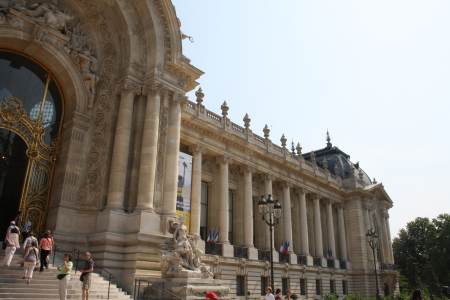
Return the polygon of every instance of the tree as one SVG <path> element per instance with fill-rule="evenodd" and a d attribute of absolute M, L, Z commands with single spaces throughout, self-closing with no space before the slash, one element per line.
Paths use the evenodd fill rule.
<path fill-rule="evenodd" d="M 409 290 L 420 288 L 425 288 L 435 294 L 440 294 L 442 285 L 450 285 L 450 215 L 446 214 L 442 214 L 431 221 L 427 218 L 417 218 L 413 221 L 408 223 L 406 228 L 400 230 L 399 235 L 393 242 L 394 258 L 402 276 L 407 279 L 407 286 Z"/>

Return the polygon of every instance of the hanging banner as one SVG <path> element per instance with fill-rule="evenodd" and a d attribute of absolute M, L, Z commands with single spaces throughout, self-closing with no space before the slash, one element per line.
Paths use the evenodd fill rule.
<path fill-rule="evenodd" d="M 179 170 L 178 179 L 177 198 L 176 211 L 178 219 L 185 224 L 187 228 L 190 228 L 191 195 L 192 169 L 192 156 L 186 153 L 180 152 L 179 159 Z"/>

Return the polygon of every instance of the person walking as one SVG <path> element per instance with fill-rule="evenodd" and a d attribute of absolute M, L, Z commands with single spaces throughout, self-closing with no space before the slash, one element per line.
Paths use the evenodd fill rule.
<path fill-rule="evenodd" d="M 94 267 L 95 263 L 90 252 L 86 252 L 85 255 L 85 261 L 83 269 L 81 269 L 82 275 L 81 273 L 80 279 L 82 282 L 82 300 L 88 300 L 89 296 L 89 291 L 91 284 L 91 274 L 94 270 Z"/>
<path fill-rule="evenodd" d="M 29 247 L 31 247 L 31 246 L 34 241 L 37 245 L 38 243 L 38 241 L 34 234 L 34 232 L 30 231 L 28 236 L 24 241 L 22 247 L 24 251 L 24 258 L 26 253 Z"/>
<path fill-rule="evenodd" d="M 48 265 L 49 255 L 51 254 L 54 244 L 53 237 L 51 236 L 51 232 L 52 231 L 48 230 L 47 231 L 44 235 L 44 236 L 40 241 L 39 245 L 40 249 L 40 272 L 44 271 L 44 266 L 47 270 L 48 269 Z"/>
<path fill-rule="evenodd" d="M 282 298 L 281 289 L 277 288 L 279 289 L 276 289 L 275 298 L 275 300 L 282 300 Z"/>
<path fill-rule="evenodd" d="M 66 300 L 67 296 L 67 285 L 70 280 L 70 272 L 72 271 L 73 265 L 72 259 L 71 255 L 67 254 L 64 254 L 64 259 L 63 264 L 58 267 L 59 275 L 58 273 L 57 278 L 59 281 L 59 292 L 60 300 Z"/>
<path fill-rule="evenodd" d="M 272 293 L 272 288 L 270 287 L 268 287 L 266 291 L 265 300 L 275 300 L 275 298 L 273 294 Z"/>
<path fill-rule="evenodd" d="M 15 225 L 15 221 L 11 221 L 10 225 L 7 230 L 4 243 L 5 243 L 5 250 L 4 265 L 8 267 L 10 266 L 12 260 L 17 249 L 20 248 L 19 239 L 19 232 L 20 232 L 19 228 Z"/>
<path fill-rule="evenodd" d="M 24 277 L 23 277 L 26 281 L 29 285 L 32 278 L 34 269 L 35 269 L 37 263 L 39 263 L 39 250 L 38 248 L 37 241 L 33 241 L 29 247 L 27 249 L 24 256 Z"/>

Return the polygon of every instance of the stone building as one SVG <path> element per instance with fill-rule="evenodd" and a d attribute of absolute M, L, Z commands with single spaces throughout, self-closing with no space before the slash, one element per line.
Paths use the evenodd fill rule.
<path fill-rule="evenodd" d="M 188 101 L 186 94 L 197 86 L 196 80 L 203 74 L 182 54 L 180 24 L 170 0 L 48 0 L 0 1 L 0 202 L 0 230 L 4 231 L 10 220 L 16 218 L 22 226 L 30 221 L 35 231 L 53 229 L 59 247 L 89 249 L 94 255 L 98 265 L 112 271 L 122 287 L 132 290 L 134 279 L 160 277 L 160 245 L 168 236 L 168 220 L 183 218 L 192 234 L 201 236 L 205 244 L 205 258 L 216 277 L 227 281 L 237 297 L 248 292 L 257 297 L 268 283 L 269 269 L 267 258 L 270 237 L 255 204 L 261 196 L 272 195 L 282 203 L 282 217 L 275 229 L 275 250 L 288 241 L 288 254 L 274 251 L 276 285 L 291 290 L 305 298 L 314 298 L 318 295 L 356 293 L 367 295 L 374 293 L 373 258 L 365 236 L 368 229 L 375 228 L 379 235 L 378 265 L 382 292 L 393 293 L 397 283 L 397 273 L 392 270 L 393 261 L 388 216 L 392 203 L 382 184 L 370 179 L 358 165 L 351 162 L 348 155 L 327 141 L 325 149 L 303 154 L 300 145 L 289 150 L 283 136 L 280 146 L 272 142 L 268 127 L 264 128 L 262 137 L 253 132 L 248 114 L 243 118 L 243 127 L 228 119 L 228 106 L 224 102 L 219 115 L 205 108 L 203 92 L 198 88 L 195 102 Z"/>

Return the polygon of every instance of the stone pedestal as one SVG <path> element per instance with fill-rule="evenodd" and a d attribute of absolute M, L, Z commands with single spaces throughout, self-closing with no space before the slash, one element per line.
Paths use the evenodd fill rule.
<path fill-rule="evenodd" d="M 228 244 L 223 244 L 222 247 L 222 251 L 223 251 L 222 253 L 223 257 L 234 257 L 234 247 L 232 245 Z"/>
<path fill-rule="evenodd" d="M 251 260 L 258 260 L 258 249 L 254 248 L 255 247 L 252 247 L 248 248 L 248 259 Z"/>
<path fill-rule="evenodd" d="M 274 248 L 272 251 L 273 255 L 273 261 L 274 263 L 278 263 L 279 261 L 279 255 L 278 250 L 277 252 Z"/>
<path fill-rule="evenodd" d="M 204 300 L 207 292 L 214 291 L 219 297 L 219 299 L 232 299 L 228 297 L 230 290 L 227 284 L 220 280 L 215 279 L 193 278 L 189 276 L 184 278 L 176 277 L 178 278 L 164 278 L 152 280 L 152 285 L 145 291 L 143 299 L 146 300 L 181 300 L 179 299 L 188 300 Z"/>
<path fill-rule="evenodd" d="M 340 261 L 338 259 L 334 259 L 334 267 L 335 269 L 339 269 L 340 267 Z"/>
<path fill-rule="evenodd" d="M 308 255 L 306 257 L 306 265 L 309 266 L 313 266 L 314 264 L 314 260 L 312 256 Z"/>
<path fill-rule="evenodd" d="M 326 268 L 328 265 L 327 259 L 323 257 L 321 257 L 320 260 L 320 266 Z"/>
<path fill-rule="evenodd" d="M 290 253 L 289 255 L 290 257 L 289 262 L 290 260 L 290 264 L 292 264 L 296 265 L 298 263 L 297 260 L 297 255 L 294 253 Z"/>

